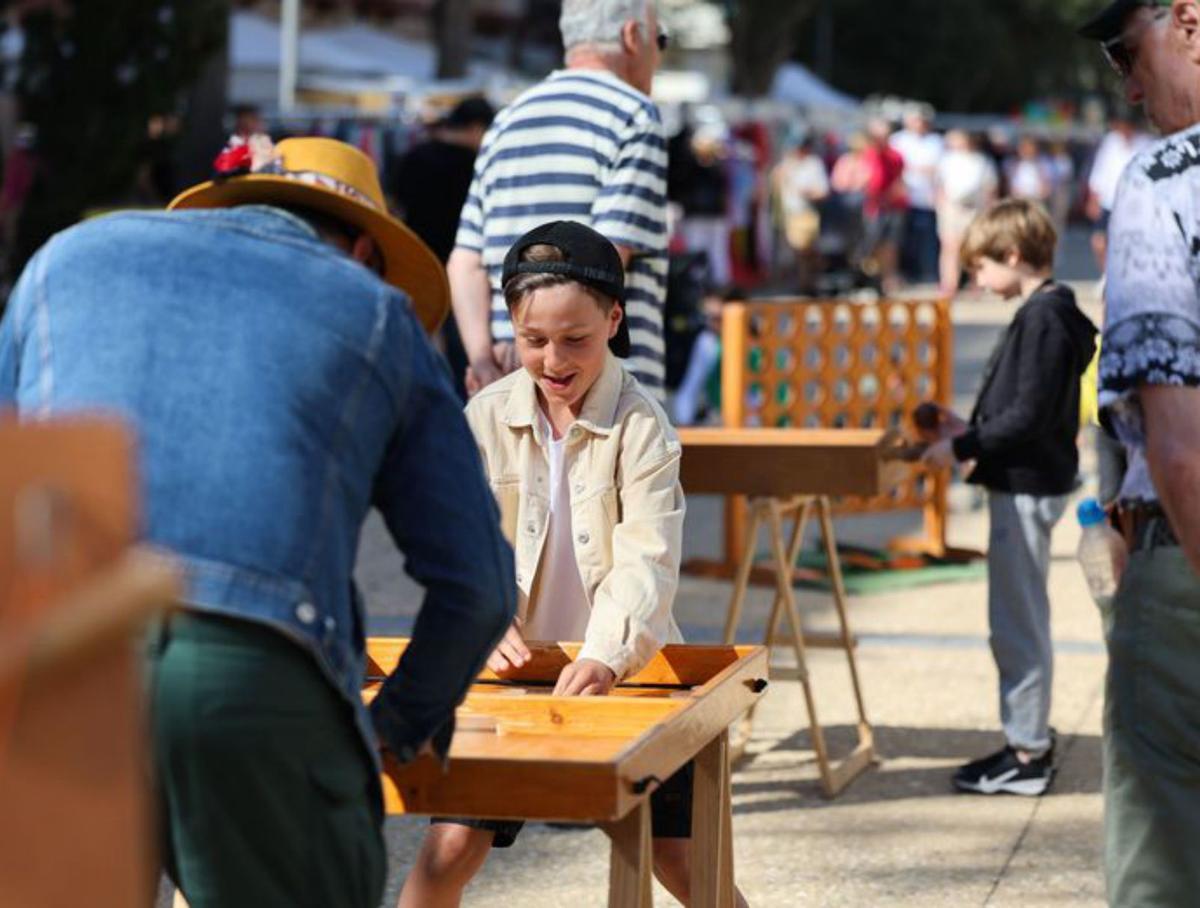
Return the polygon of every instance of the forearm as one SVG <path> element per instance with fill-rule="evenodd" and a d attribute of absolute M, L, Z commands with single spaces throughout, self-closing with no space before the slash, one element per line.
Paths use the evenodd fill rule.
<path fill-rule="evenodd" d="M 468 360 L 472 362 L 491 357 L 493 340 L 490 326 L 492 295 L 491 285 L 480 254 L 463 248 L 455 248 L 447 264 L 447 273 L 451 289 L 452 305 L 455 318 Z"/>
<path fill-rule="evenodd" d="M 373 721 L 382 742 L 402 759 L 414 752 L 437 731 L 465 694 L 510 621 L 515 608 L 515 589 L 501 583 L 489 590 L 467 587 L 430 589 L 415 622 L 411 641 L 396 671 L 386 679 L 371 707 Z"/>

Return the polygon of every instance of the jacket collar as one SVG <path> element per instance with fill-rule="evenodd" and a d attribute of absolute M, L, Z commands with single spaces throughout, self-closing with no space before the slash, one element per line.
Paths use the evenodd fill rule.
<path fill-rule="evenodd" d="M 612 353 L 608 352 L 603 370 L 585 398 L 583 406 L 575 424 L 596 435 L 610 435 L 614 427 L 624 379 L 624 372 L 620 362 Z M 528 371 L 522 368 L 515 377 L 513 387 L 509 394 L 503 417 L 505 424 L 514 428 L 530 426 L 537 435 L 538 414 L 539 408 L 536 385 Z"/>

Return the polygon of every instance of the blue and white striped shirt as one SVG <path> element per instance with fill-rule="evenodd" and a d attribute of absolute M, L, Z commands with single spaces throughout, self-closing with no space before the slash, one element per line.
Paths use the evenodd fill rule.
<path fill-rule="evenodd" d="M 652 100 L 611 73 L 599 70 L 560 70 L 529 90 L 498 114 L 476 160 L 474 178 L 461 216 L 455 245 L 481 254 L 492 286 L 492 332 L 495 339 L 512 339 L 513 333 L 500 284 L 504 256 L 511 245 L 528 230 L 552 220 L 572 220 L 591 225 L 615 244 L 635 250 L 626 275 L 626 313 L 633 347 L 625 367 L 657 395 L 662 393 L 664 374 L 663 312 L 667 270 L 666 180 L 667 154 L 660 115 Z"/>

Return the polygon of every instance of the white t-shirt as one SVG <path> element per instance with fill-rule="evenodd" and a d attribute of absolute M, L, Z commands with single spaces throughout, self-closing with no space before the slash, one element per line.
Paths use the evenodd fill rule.
<path fill-rule="evenodd" d="M 1200 125 L 1171 136 L 1139 153 L 1124 172 L 1117 191 L 1109 226 L 1105 293 L 1106 309 L 1100 360 L 1100 406 L 1106 409 L 1128 454 L 1128 466 L 1119 496 L 1123 501 L 1158 500 L 1145 457 L 1144 421 L 1138 393 L 1140 385 L 1200 386 Z"/>
<path fill-rule="evenodd" d="M 1047 198 L 1051 189 L 1049 173 L 1042 160 L 1016 158 L 1009 163 L 1009 186 L 1012 197 L 1041 201 Z"/>
<path fill-rule="evenodd" d="M 535 601 L 531 602 L 529 616 L 521 634 L 528 640 L 553 641 L 584 641 L 591 611 L 574 552 L 569 477 L 565 461 L 566 437 L 554 439 L 552 429 L 544 414 L 539 413 L 549 465 L 549 512 L 546 536 L 539 562 Z"/>
<path fill-rule="evenodd" d="M 904 161 L 903 181 L 907 190 L 911 208 L 932 210 L 935 206 L 936 192 L 936 171 L 944 150 L 944 139 L 936 133 L 918 134 L 907 129 L 895 134 L 890 141 L 891 147 L 901 155 Z"/>
<path fill-rule="evenodd" d="M 1105 135 L 1097 150 L 1088 181 L 1089 189 L 1097 196 L 1100 206 L 1107 211 L 1112 211 L 1119 181 L 1126 167 L 1136 154 L 1147 148 L 1151 143 L 1151 138 L 1138 132 L 1129 140 L 1119 133 L 1112 131 Z"/>
<path fill-rule="evenodd" d="M 949 202 L 968 207 L 979 207 L 998 184 L 994 165 L 984 154 L 970 150 L 965 151 L 957 150 L 947 152 L 939 163 L 937 175 L 938 185 Z"/>
<path fill-rule="evenodd" d="M 779 166 L 779 179 L 780 201 L 785 214 L 797 214 L 808 210 L 813 207 L 807 195 L 826 195 L 829 190 L 828 176 L 823 162 L 818 156 L 810 154 L 803 157 L 788 156 Z"/>

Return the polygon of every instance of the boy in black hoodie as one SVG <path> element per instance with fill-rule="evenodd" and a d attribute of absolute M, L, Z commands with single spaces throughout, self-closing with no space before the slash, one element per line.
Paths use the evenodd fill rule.
<path fill-rule="evenodd" d="M 940 436 L 923 457 L 933 467 L 975 461 L 968 481 L 986 487 L 989 501 L 988 596 L 992 651 L 999 671 L 1001 719 L 1007 741 L 1003 750 L 960 767 L 953 779 L 957 789 L 982 793 L 1043 794 L 1053 778 L 1053 733 L 1049 726 L 1053 663 L 1047 582 L 1051 530 L 1061 516 L 1077 480 L 1080 378 L 1093 356 L 1096 328 L 1078 308 L 1072 290 L 1052 279 L 1052 266 L 1057 237 L 1052 221 L 1040 204 L 1011 198 L 991 206 L 970 225 L 962 247 L 962 262 L 980 287 L 1008 299 L 1025 299 L 989 359 L 969 424 L 944 411 L 940 423 Z"/>

